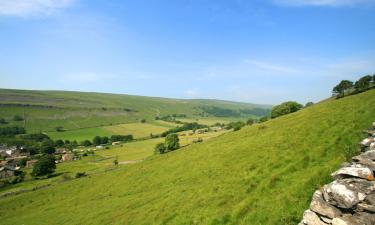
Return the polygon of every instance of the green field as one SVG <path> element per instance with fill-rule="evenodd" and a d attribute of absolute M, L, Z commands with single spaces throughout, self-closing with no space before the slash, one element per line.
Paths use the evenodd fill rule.
<path fill-rule="evenodd" d="M 92 140 L 96 136 L 100 136 L 123 135 L 127 135 L 132 134 L 136 138 L 140 138 L 149 137 L 151 133 L 155 135 L 160 134 L 165 131 L 169 129 L 171 125 L 166 122 L 164 124 L 160 122 L 160 125 L 156 124 L 144 123 L 136 123 L 122 124 L 110 126 L 97 127 L 93 128 L 85 128 L 60 132 L 53 131 L 51 132 L 46 132 L 48 136 L 55 140 L 59 139 L 66 140 L 75 140 L 79 141 L 86 140 Z"/>
<path fill-rule="evenodd" d="M 28 132 L 40 132 L 38 131 L 50 132 L 55 131 L 56 127 L 61 126 L 66 130 L 75 130 L 85 128 L 89 128 L 116 125 L 127 123 L 136 123 L 145 118 L 148 123 L 153 123 L 156 116 L 164 116 L 174 114 L 185 114 L 188 118 L 212 118 L 212 115 L 205 115 L 202 117 L 203 111 L 202 107 L 217 107 L 223 109 L 239 111 L 240 110 L 265 109 L 270 109 L 270 106 L 214 100 L 195 100 L 173 99 L 115 94 L 80 92 L 56 91 L 39 91 L 17 90 L 0 89 L 0 118 L 4 118 L 9 124 L 3 126 L 15 125 L 24 126 Z M 12 121 L 14 115 L 19 115 L 25 118 L 25 121 L 19 122 Z M 256 116 L 252 114 L 241 114 L 239 118 L 228 118 L 230 119 L 243 119 Z M 229 119 L 224 117 L 219 120 Z"/>
<path fill-rule="evenodd" d="M 308 205 L 314 190 L 330 180 L 330 175 L 348 156 L 356 151 L 364 130 L 375 120 L 375 89 L 364 93 L 337 100 L 326 101 L 292 114 L 275 119 L 262 124 L 246 127 L 240 131 L 228 133 L 201 143 L 192 145 L 177 151 L 159 156 L 152 156 L 143 162 L 132 165 L 120 166 L 115 170 L 94 174 L 89 177 L 63 182 L 45 189 L 0 199 L 1 224 L 162 224 L 240 224 L 263 225 L 280 225 L 297 224 Z"/>

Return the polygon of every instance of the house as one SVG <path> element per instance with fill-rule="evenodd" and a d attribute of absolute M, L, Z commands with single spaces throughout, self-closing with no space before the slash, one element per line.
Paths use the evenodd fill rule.
<path fill-rule="evenodd" d="M 55 152 L 55 154 L 65 154 L 67 152 L 66 149 L 67 148 L 57 148 Z"/>
<path fill-rule="evenodd" d="M 69 153 L 63 155 L 61 160 L 64 162 L 69 161 L 75 160 L 74 159 L 74 155 Z"/>
<path fill-rule="evenodd" d="M 115 142 L 112 142 L 112 144 L 113 146 L 118 145 L 120 145 L 122 143 L 119 141 Z"/>
<path fill-rule="evenodd" d="M 28 160 L 26 163 L 26 168 L 32 168 L 34 166 L 37 161 L 38 160 Z"/>
<path fill-rule="evenodd" d="M 100 145 L 95 147 L 97 148 L 95 149 L 103 149 L 104 147 Z"/>
<path fill-rule="evenodd" d="M 4 179 L 15 176 L 15 173 L 16 169 L 12 167 L 8 166 L 3 166 L 5 167 L 0 167 L 0 179 Z"/>

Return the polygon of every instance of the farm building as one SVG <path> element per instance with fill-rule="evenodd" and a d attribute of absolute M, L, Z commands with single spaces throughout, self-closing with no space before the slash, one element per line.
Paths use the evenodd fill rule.
<path fill-rule="evenodd" d="M 0 179 L 5 179 L 11 177 L 13 177 L 15 174 L 16 169 L 9 166 L 4 166 L 6 167 L 0 167 Z"/>
<path fill-rule="evenodd" d="M 62 156 L 62 160 L 63 162 L 70 161 L 74 160 L 74 156 L 75 155 L 71 154 L 67 153 L 69 154 L 65 154 Z"/>
<path fill-rule="evenodd" d="M 37 161 L 38 160 L 30 160 L 26 162 L 26 168 L 32 168 Z"/>
<path fill-rule="evenodd" d="M 113 146 L 118 145 L 120 145 L 122 143 L 119 141 L 115 142 L 112 142 L 112 144 Z"/>

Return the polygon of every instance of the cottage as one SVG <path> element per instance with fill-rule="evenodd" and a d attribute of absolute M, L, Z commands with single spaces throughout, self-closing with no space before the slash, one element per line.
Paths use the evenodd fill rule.
<path fill-rule="evenodd" d="M 97 148 L 95 149 L 103 149 L 104 147 L 100 145 L 95 147 Z"/>
<path fill-rule="evenodd" d="M 66 149 L 67 148 L 57 148 L 55 152 L 55 154 L 65 154 L 67 152 Z"/>
<path fill-rule="evenodd" d="M 15 170 L 17 169 L 7 166 L 3 167 L 0 167 L 0 179 L 4 179 L 15 176 Z"/>
<path fill-rule="evenodd" d="M 26 162 L 26 168 L 32 168 L 35 164 L 37 161 L 38 160 L 30 160 Z"/>
<path fill-rule="evenodd" d="M 62 161 L 64 162 L 68 161 L 72 161 L 74 159 L 74 155 L 69 153 L 65 154 L 62 156 Z"/>

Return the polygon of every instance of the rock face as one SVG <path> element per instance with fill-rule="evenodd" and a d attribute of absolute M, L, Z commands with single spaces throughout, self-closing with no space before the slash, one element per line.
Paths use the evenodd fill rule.
<path fill-rule="evenodd" d="M 370 136 L 375 133 L 375 123 L 374 121 L 372 130 L 368 132 L 370 137 L 366 138 L 360 143 L 363 153 L 357 156 L 353 157 L 351 163 L 343 163 L 341 168 L 332 174 L 334 181 L 324 186 L 321 190 L 317 190 L 314 194 L 309 209 L 304 212 L 303 218 L 299 225 L 375 225 L 375 182 L 374 178 L 375 166 L 375 138 Z"/>

